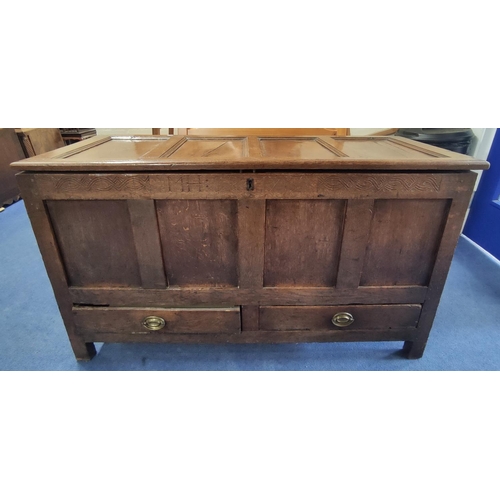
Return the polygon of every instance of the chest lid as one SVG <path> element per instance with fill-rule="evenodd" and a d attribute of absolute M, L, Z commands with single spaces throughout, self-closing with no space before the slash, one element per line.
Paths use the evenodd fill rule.
<path fill-rule="evenodd" d="M 98 137 L 93 138 L 37 156 L 13 163 L 12 168 L 28 171 L 145 171 L 234 170 L 408 170 L 455 170 L 488 169 L 488 163 L 468 156 L 401 137 L 348 137 L 314 136 L 292 137 L 250 136 L 236 137 L 188 136 L 124 136 Z"/>

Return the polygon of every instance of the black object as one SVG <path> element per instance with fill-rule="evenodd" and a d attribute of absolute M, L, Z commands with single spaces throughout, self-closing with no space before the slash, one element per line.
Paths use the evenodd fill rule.
<path fill-rule="evenodd" d="M 66 145 L 72 144 L 79 141 L 87 139 L 96 135 L 96 129 L 90 128 L 59 128 L 62 137 Z"/>
<path fill-rule="evenodd" d="M 472 129 L 468 128 L 399 128 L 395 135 L 411 139 L 435 146 L 440 147 L 459 153 L 467 154 L 474 136 Z"/>

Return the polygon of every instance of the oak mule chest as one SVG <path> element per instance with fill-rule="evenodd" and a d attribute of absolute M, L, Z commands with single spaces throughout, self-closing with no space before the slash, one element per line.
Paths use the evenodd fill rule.
<path fill-rule="evenodd" d="M 476 179 L 473 169 L 487 169 L 489 163 L 403 138 L 387 137 L 282 137 L 128 136 L 124 137 L 98 137 L 11 164 L 21 172 L 16 176 L 76 358 L 88 361 L 95 353 L 94 342 L 260 343 L 356 341 L 401 341 L 408 358 L 422 357 Z"/>

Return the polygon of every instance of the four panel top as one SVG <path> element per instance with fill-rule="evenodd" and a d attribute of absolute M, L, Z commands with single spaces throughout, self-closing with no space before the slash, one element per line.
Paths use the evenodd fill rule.
<path fill-rule="evenodd" d="M 40 155 L 12 163 L 14 169 L 29 171 L 135 171 L 244 170 L 404 170 L 457 170 L 488 169 L 489 163 L 471 157 L 404 138 L 391 136 L 379 137 L 336 137 L 324 136 L 278 137 L 251 136 L 239 137 L 171 136 L 122 136 L 102 137 L 98 136 L 87 140 Z"/>

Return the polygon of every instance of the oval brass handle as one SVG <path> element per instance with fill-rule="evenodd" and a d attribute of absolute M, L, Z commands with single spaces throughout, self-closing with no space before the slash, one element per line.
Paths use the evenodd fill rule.
<path fill-rule="evenodd" d="M 350 325 L 354 322 L 354 318 L 353 317 L 350 313 L 345 312 L 342 312 L 335 314 L 331 320 L 334 325 L 340 327 L 345 327 Z"/>
<path fill-rule="evenodd" d="M 155 331 L 159 330 L 165 327 L 166 323 L 164 319 L 160 317 L 156 316 L 149 316 L 145 318 L 144 317 L 143 323 L 142 321 L 143 326 L 150 330 Z"/>

